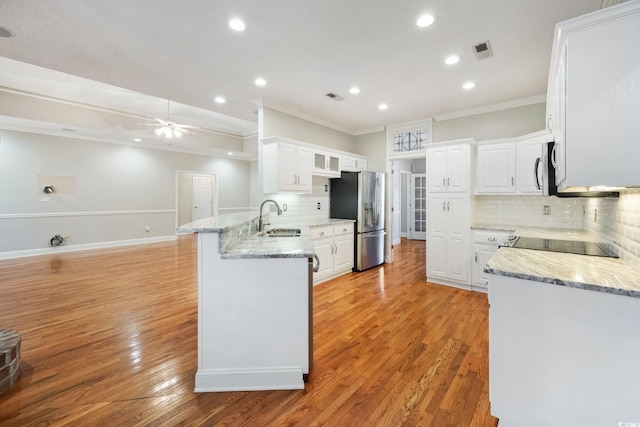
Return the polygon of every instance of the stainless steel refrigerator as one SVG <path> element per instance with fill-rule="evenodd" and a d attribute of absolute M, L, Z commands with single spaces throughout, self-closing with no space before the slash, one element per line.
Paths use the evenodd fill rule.
<path fill-rule="evenodd" d="M 330 218 L 349 219 L 355 220 L 354 270 L 362 271 L 384 263 L 385 209 L 385 177 L 384 173 L 368 172 L 342 172 L 340 178 L 330 178 Z"/>

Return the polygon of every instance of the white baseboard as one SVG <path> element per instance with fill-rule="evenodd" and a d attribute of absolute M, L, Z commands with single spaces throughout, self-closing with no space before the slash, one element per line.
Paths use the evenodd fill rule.
<path fill-rule="evenodd" d="M 15 251 L 0 252 L 0 260 L 51 254 L 97 249 L 126 246 L 162 242 L 176 240 L 178 236 L 174 235 L 169 235 L 167 236 L 163 236 L 148 238 L 129 239 L 125 240 L 101 242 L 64 246 Z"/>
<path fill-rule="evenodd" d="M 301 367 L 274 367 L 272 368 L 221 369 L 198 369 L 195 378 L 195 392 L 251 391 L 264 390 L 283 390 L 304 389 L 303 372 Z"/>

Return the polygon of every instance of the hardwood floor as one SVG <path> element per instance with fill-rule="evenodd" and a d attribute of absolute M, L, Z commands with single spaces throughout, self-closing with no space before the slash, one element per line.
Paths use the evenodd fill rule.
<path fill-rule="evenodd" d="M 425 242 L 405 240 L 394 248 L 394 263 L 361 273 L 352 273 L 314 287 L 314 366 L 305 390 L 215 393 L 193 393 L 195 372 L 197 367 L 197 302 L 196 239 L 187 235 L 176 242 L 0 261 L 0 328 L 18 330 L 22 335 L 22 374 L 13 388 L 0 396 L 0 425 L 18 426 L 250 425 L 254 426 L 307 425 L 356 426 L 496 426 L 497 420 L 489 415 L 488 388 L 488 306 L 486 295 L 432 284 L 425 282 Z"/>

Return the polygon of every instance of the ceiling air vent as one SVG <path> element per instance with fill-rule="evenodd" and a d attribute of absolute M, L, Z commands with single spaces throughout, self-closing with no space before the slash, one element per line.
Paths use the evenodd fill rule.
<path fill-rule="evenodd" d="M 345 99 L 341 96 L 333 93 L 327 93 L 326 96 L 338 102 L 341 101 L 342 101 Z"/>
<path fill-rule="evenodd" d="M 485 41 L 477 44 L 473 46 L 473 49 L 477 59 L 485 59 L 493 56 L 491 47 L 489 41 Z"/>

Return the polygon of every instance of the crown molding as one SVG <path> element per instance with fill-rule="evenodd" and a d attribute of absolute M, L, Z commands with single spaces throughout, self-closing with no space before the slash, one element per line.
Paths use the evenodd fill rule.
<path fill-rule="evenodd" d="M 453 112 L 434 115 L 433 118 L 436 121 L 441 121 L 448 120 L 470 116 L 502 110 L 536 104 L 546 102 L 546 94 L 541 94 L 533 96 L 494 104 L 490 104 L 470 109 Z"/>

